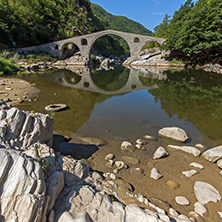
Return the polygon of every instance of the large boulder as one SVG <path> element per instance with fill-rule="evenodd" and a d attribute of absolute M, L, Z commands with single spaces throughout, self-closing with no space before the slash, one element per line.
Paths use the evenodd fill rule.
<path fill-rule="evenodd" d="M 189 138 L 184 130 L 180 128 L 176 127 L 166 127 L 159 130 L 158 134 L 160 137 L 164 137 L 175 140 L 176 141 L 182 142 L 186 142 Z"/>
<path fill-rule="evenodd" d="M 22 111 L 16 108 L 8 106 L 8 105 L 1 101 L 0 102 L 0 143 L 6 143 L 10 148 L 24 149 L 37 142 L 49 145 L 47 146 L 52 146 L 53 126 L 53 122 L 52 118 L 48 115 L 37 113 L 33 113 L 26 111 Z"/>
<path fill-rule="evenodd" d="M 21 152 L 12 150 L 2 146 L 0 149 L 0 173 L 1 195 L 0 193 L 1 203 L 0 201 L 1 214 L 5 219 L 5 221 L 12 221 L 27 222 L 31 221 L 36 222 L 45 221 L 45 215 L 41 215 L 44 211 L 44 206 L 46 187 L 44 176 L 43 172 L 39 163 L 34 161 Z"/>

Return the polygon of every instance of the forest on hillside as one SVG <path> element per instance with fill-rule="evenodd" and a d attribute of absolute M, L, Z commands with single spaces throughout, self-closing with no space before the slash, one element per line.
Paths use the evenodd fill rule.
<path fill-rule="evenodd" d="M 15 42 L 17 47 L 38 45 L 54 41 L 91 33 L 107 29 L 111 29 L 140 34 L 152 35 L 152 32 L 144 27 L 140 24 L 125 17 L 111 15 L 99 6 L 93 4 L 88 0 L 0 0 L 0 48 L 12 47 L 12 42 Z M 121 55 L 129 53 L 128 45 L 124 40 L 114 36 L 107 36 L 100 39 L 95 45 L 104 56 L 111 54 Z"/>
<path fill-rule="evenodd" d="M 192 0 L 187 0 L 180 8 L 177 12 L 176 10 L 171 20 L 169 15 L 165 15 L 163 22 L 154 29 L 155 36 L 167 38 L 166 43 L 163 47 L 165 49 L 172 50 L 171 57 L 174 58 L 183 60 L 193 64 L 216 63 L 222 65 L 222 0 L 199 0 L 195 5 Z"/>

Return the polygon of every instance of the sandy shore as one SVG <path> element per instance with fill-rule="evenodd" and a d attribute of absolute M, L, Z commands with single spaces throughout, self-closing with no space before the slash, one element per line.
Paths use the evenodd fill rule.
<path fill-rule="evenodd" d="M 26 100 L 30 101 L 37 100 L 38 95 L 40 92 L 40 90 L 33 84 L 21 79 L 17 78 L 11 78 L 1 77 L 0 80 L 0 99 L 4 100 L 6 102 L 13 104 L 17 104 L 22 102 Z"/>

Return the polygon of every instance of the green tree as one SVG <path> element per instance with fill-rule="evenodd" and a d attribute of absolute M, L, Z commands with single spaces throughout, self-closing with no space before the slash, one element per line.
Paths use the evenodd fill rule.
<path fill-rule="evenodd" d="M 221 54 L 222 46 L 222 0 L 200 0 L 194 5 L 191 0 L 188 0 L 179 10 L 175 12 L 173 18 L 170 23 L 168 29 L 168 33 L 167 46 L 169 49 L 173 49 L 184 54 L 190 61 L 192 60 L 196 63 L 204 63 L 204 61 L 216 61 L 222 64 L 222 59 L 216 60 L 215 59 L 216 54 Z M 211 57 L 208 56 L 211 55 Z"/>
<path fill-rule="evenodd" d="M 167 38 L 168 31 L 168 27 L 170 22 L 169 18 L 172 16 L 168 16 L 166 13 L 165 16 L 161 24 L 155 27 L 154 30 L 154 36 L 156 37 Z"/>

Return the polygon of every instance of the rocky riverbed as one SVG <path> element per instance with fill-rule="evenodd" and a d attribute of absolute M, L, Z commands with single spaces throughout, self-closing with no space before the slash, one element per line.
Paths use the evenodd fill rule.
<path fill-rule="evenodd" d="M 120 137 L 116 137 L 111 140 L 74 135 L 69 142 L 65 142 L 65 138 L 58 134 L 53 133 L 53 122 L 51 116 L 19 110 L 1 101 L 0 120 L 0 134 L 1 146 L 0 150 L 1 166 L 1 219 L 7 221 L 116 221 L 217 221 L 221 220 L 221 210 L 222 205 L 221 196 L 221 167 L 222 147 L 218 146 L 208 150 L 200 144 L 193 146 L 188 146 L 185 142 L 191 138 L 183 129 L 173 127 L 161 129 L 158 135 L 143 135 L 135 141 Z"/>

